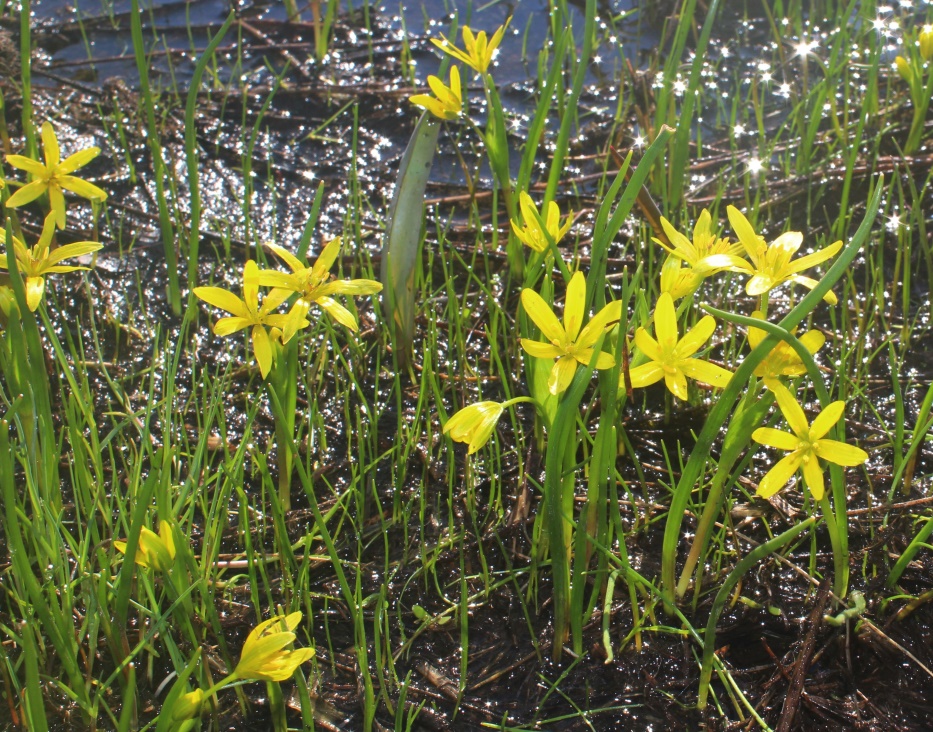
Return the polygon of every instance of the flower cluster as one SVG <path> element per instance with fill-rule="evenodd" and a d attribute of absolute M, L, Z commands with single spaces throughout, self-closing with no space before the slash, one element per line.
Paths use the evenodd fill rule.
<path fill-rule="evenodd" d="M 318 306 L 337 322 L 355 331 L 358 327 L 356 319 L 349 310 L 334 299 L 333 295 L 369 295 L 377 293 L 382 289 L 381 283 L 366 279 L 345 280 L 331 279 L 330 271 L 340 251 L 341 240 L 338 236 L 327 244 L 313 265 L 309 266 L 289 251 L 270 242 L 265 245 L 291 268 L 290 273 L 273 270 L 260 270 L 255 261 L 248 260 L 243 270 L 242 299 L 219 287 L 199 287 L 192 290 L 199 299 L 229 313 L 231 317 L 223 317 L 214 324 L 214 333 L 219 336 L 226 336 L 250 327 L 253 353 L 263 378 L 267 377 L 275 364 L 277 344 L 284 345 L 300 330 L 309 326 L 308 313 L 313 306 Z M 298 296 L 287 313 L 274 312 L 293 295 Z M 273 288 L 260 299 L 259 285 Z"/>

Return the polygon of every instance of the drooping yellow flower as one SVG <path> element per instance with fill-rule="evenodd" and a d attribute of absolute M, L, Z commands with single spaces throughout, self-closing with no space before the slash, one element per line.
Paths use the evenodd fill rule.
<path fill-rule="evenodd" d="M 198 688 L 193 691 L 185 693 L 178 697 L 173 706 L 171 712 L 171 717 L 173 721 L 179 723 L 195 719 L 200 716 L 201 712 L 206 696 L 203 690 Z"/>
<path fill-rule="evenodd" d="M 863 463 L 869 458 L 866 452 L 845 442 L 823 438 L 842 416 L 845 408 L 845 401 L 836 401 L 829 405 L 809 424 L 802 408 L 788 389 L 778 382 L 770 386 L 792 433 L 766 427 L 756 429 L 751 436 L 755 441 L 790 453 L 775 464 L 762 479 L 757 490 L 758 495 L 768 498 L 784 487 L 797 470 L 801 468 L 807 488 L 816 501 L 822 500 L 825 492 L 823 470 L 820 459 L 842 466 L 855 466 Z"/>
<path fill-rule="evenodd" d="M 708 210 L 704 209 L 695 223 L 692 242 L 688 237 L 676 230 L 666 218 L 660 217 L 661 225 L 670 243 L 670 247 L 658 238 L 653 239 L 668 251 L 670 255 L 681 259 L 691 268 L 693 275 L 702 279 L 724 270 L 745 271 L 748 264 L 739 254 L 743 248 L 741 243 L 731 244 L 727 238 L 721 238 L 713 230 L 711 216 Z"/>
<path fill-rule="evenodd" d="M 786 341 L 780 341 L 769 353 L 765 359 L 754 369 L 754 374 L 762 379 L 769 388 L 782 376 L 796 377 L 806 374 L 806 368 L 796 351 Z M 811 330 L 798 338 L 812 356 L 825 344 L 825 336 L 820 331 Z M 762 329 L 750 327 L 748 331 L 748 337 L 749 345 L 754 349 L 767 337 L 767 333 Z M 760 311 L 756 311 L 751 314 L 753 318 L 764 320 L 764 316 Z"/>
<path fill-rule="evenodd" d="M 217 287 L 197 287 L 192 292 L 201 300 L 230 313 L 232 317 L 223 317 L 213 325 L 215 335 L 223 337 L 252 326 L 251 337 L 252 348 L 263 379 L 267 376 L 274 362 L 273 340 L 287 342 L 291 336 L 285 337 L 283 333 L 292 314 L 278 314 L 272 313 L 292 294 L 290 289 L 276 288 L 265 294 L 260 305 L 257 281 L 259 270 L 255 260 L 247 260 L 243 270 L 242 300 L 227 290 Z M 302 317 L 296 325 L 296 331 L 298 327 L 305 327 L 310 324 Z"/>
<path fill-rule="evenodd" d="M 482 401 L 470 405 L 460 410 L 448 419 L 443 428 L 443 433 L 448 435 L 455 441 L 469 444 L 468 454 L 473 454 L 487 443 L 504 409 L 504 405 L 500 402 L 490 401 Z"/>
<path fill-rule="evenodd" d="M 435 96 L 420 94 L 410 97 L 410 102 L 427 110 L 437 117 L 444 120 L 453 120 L 460 116 L 462 109 L 462 101 L 460 75 L 457 66 L 452 66 L 450 70 L 450 86 L 445 86 L 437 76 L 429 75 L 427 81 Z"/>
<path fill-rule="evenodd" d="M 143 567 L 148 567 L 161 572 L 166 572 L 172 566 L 176 553 L 172 528 L 170 522 L 162 520 L 159 525 L 159 535 L 145 527 L 142 527 L 134 559 L 135 563 Z M 114 540 L 114 547 L 121 553 L 126 554 L 127 541 Z"/>
<path fill-rule="evenodd" d="M 914 73 L 913 68 L 909 61 L 902 56 L 897 56 L 895 59 L 895 67 L 898 73 L 903 80 L 908 83 L 912 83 L 914 78 Z"/>
<path fill-rule="evenodd" d="M 729 206 L 727 210 L 729 219 L 736 234 L 749 256 L 751 262 L 745 262 L 741 269 L 752 277 L 746 285 L 747 294 L 755 296 L 763 294 L 787 281 L 795 282 L 811 289 L 817 284 L 816 280 L 798 274 L 834 256 L 844 247 L 842 241 L 838 241 L 821 250 L 790 261 L 802 244 L 803 236 L 800 232 L 786 232 L 769 244 L 755 232 L 747 218 L 735 206 Z M 823 299 L 830 304 L 836 304 L 838 298 L 831 292 L 827 292 Z"/>
<path fill-rule="evenodd" d="M 230 678 L 245 680 L 260 680 L 278 682 L 289 679 L 294 673 L 298 666 L 314 657 L 315 651 L 311 647 L 295 650 L 286 648 L 296 639 L 294 631 L 303 616 L 300 610 L 285 616 L 276 616 L 257 625 L 249 634 L 244 644 L 239 662 Z"/>
<path fill-rule="evenodd" d="M 270 242 L 265 244 L 291 268 L 292 274 L 273 270 L 260 270 L 252 281 L 257 284 L 284 289 L 300 294 L 300 298 L 290 312 L 283 329 L 286 343 L 302 325 L 312 304 L 318 305 L 335 320 L 354 331 L 358 330 L 356 319 L 346 308 L 333 299 L 331 295 L 370 295 L 382 291 L 382 283 L 367 279 L 343 280 L 330 280 L 330 270 L 340 252 L 341 240 L 338 236 L 327 244 L 313 265 L 309 266 L 285 249 Z"/>
<path fill-rule="evenodd" d="M 926 61 L 933 60 L 933 29 L 928 26 L 922 29 L 919 35 L 919 47 L 921 57 Z"/>
<path fill-rule="evenodd" d="M 731 372 L 721 367 L 692 357 L 710 338 L 716 327 L 714 317 L 706 315 L 680 339 L 676 314 L 671 293 L 662 293 L 658 299 L 654 314 L 656 340 L 642 327 L 637 329 L 634 337 L 635 345 L 650 359 L 648 363 L 632 368 L 629 375 L 632 386 L 637 388 L 648 386 L 664 379 L 666 386 L 678 398 L 685 401 L 688 397 L 687 377 L 718 387 L 725 387 L 733 376 Z M 624 375 L 619 387 L 625 388 Z"/>
<path fill-rule="evenodd" d="M 572 216 L 568 216 L 563 226 L 560 225 L 560 211 L 556 202 L 548 201 L 546 217 L 542 217 L 530 196 L 527 192 L 521 191 L 519 199 L 524 225 L 520 226 L 515 220 L 511 220 L 511 228 L 518 239 L 535 251 L 543 253 L 549 249 L 548 235 L 556 245 L 569 231 L 572 224 Z"/>
<path fill-rule="evenodd" d="M 522 348 L 533 357 L 548 359 L 557 358 L 548 380 L 548 387 L 551 394 L 557 395 L 567 389 L 579 364 L 588 365 L 592 357 L 596 341 L 621 318 L 622 301 L 611 302 L 591 318 L 586 326 L 582 326 L 585 315 L 586 285 L 584 274 L 578 271 L 572 276 L 567 288 L 562 325 L 546 301 L 534 290 L 527 288 L 522 291 L 521 300 L 526 312 L 549 342 L 544 343 L 525 338 L 521 339 Z M 601 370 L 613 367 L 615 363 L 614 357 L 609 352 L 599 352 L 594 368 Z"/>
<path fill-rule="evenodd" d="M 53 211 L 46 217 L 40 237 L 33 247 L 29 249 L 17 236 L 12 236 L 12 248 L 21 274 L 24 278 L 27 304 L 31 311 L 35 311 L 43 297 L 45 285 L 45 275 L 51 273 L 63 273 L 90 269 L 83 266 L 59 265 L 62 260 L 80 256 L 100 250 L 102 245 L 96 242 L 80 242 L 64 245 L 51 250 L 51 244 L 56 224 L 55 215 Z M 9 270 L 7 254 L 0 255 L 0 268 Z"/>
<path fill-rule="evenodd" d="M 22 155 L 7 155 L 6 160 L 9 164 L 30 174 L 33 180 L 22 187 L 8 199 L 6 206 L 12 208 L 26 204 L 36 199 L 44 193 L 48 193 L 50 209 L 55 215 L 55 221 L 59 229 L 63 229 L 65 225 L 65 203 L 63 190 L 68 190 L 89 200 L 103 202 L 107 197 L 107 193 L 98 187 L 71 174 L 91 161 L 100 153 L 100 148 L 92 147 L 76 152 L 62 161 L 60 157 L 60 149 L 54 129 L 50 122 L 46 121 L 42 126 L 41 137 L 43 142 L 45 165 Z"/>
<path fill-rule="evenodd" d="M 485 31 L 480 31 L 476 36 L 468 26 L 463 26 L 462 33 L 465 51 L 460 49 L 442 35 L 440 39 L 431 39 L 432 43 L 449 55 L 469 66 L 481 74 L 486 74 L 493 56 L 503 37 L 510 19 L 493 33 L 492 39 L 487 42 L 487 35 Z"/>

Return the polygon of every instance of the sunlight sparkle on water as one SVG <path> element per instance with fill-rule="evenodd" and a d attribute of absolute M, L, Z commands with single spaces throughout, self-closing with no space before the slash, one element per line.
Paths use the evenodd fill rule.
<path fill-rule="evenodd" d="M 805 57 L 811 55 L 818 45 L 818 43 L 814 41 L 806 41 L 802 40 L 795 44 L 794 48 L 795 55 L 799 57 Z"/>
<path fill-rule="evenodd" d="M 750 174 L 756 175 L 763 171 L 765 166 L 761 160 L 757 157 L 752 157 L 748 162 L 747 167 Z"/>

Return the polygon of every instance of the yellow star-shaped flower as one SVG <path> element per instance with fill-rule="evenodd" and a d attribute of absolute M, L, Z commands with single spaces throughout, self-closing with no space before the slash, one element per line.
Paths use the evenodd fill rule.
<path fill-rule="evenodd" d="M 142 526 L 137 546 L 136 554 L 134 558 L 135 563 L 143 567 L 151 568 L 156 571 L 165 572 L 170 569 L 176 555 L 172 526 L 168 521 L 162 520 L 159 525 L 159 535 L 147 528 Z M 121 553 L 126 554 L 127 542 L 122 540 L 114 540 L 113 545 Z"/>
<path fill-rule="evenodd" d="M 716 326 L 713 316 L 706 315 L 680 339 L 679 335 L 676 314 L 671 293 L 662 293 L 658 299 L 654 315 L 656 340 L 648 334 L 645 328 L 641 327 L 636 330 L 634 341 L 641 352 L 650 359 L 649 363 L 632 368 L 629 375 L 632 386 L 636 388 L 648 386 L 664 379 L 666 386 L 678 398 L 685 401 L 688 397 L 687 377 L 718 387 L 725 387 L 733 376 L 731 372 L 721 367 L 692 357 L 710 338 Z M 625 388 L 624 380 L 620 380 L 620 387 Z"/>
<path fill-rule="evenodd" d="M 535 251 L 543 253 L 549 249 L 548 236 L 556 245 L 566 234 L 572 225 L 572 216 L 568 216 L 563 226 L 560 225 L 560 211 L 556 202 L 548 201 L 546 219 L 542 217 L 530 196 L 524 190 L 520 194 L 520 207 L 525 225 L 521 226 L 514 220 L 510 221 L 513 232 L 518 239 Z"/>
<path fill-rule="evenodd" d="M 661 225 L 670 243 L 670 247 L 658 238 L 653 240 L 668 251 L 670 255 L 683 260 L 691 269 L 694 275 L 702 279 L 723 270 L 745 271 L 748 263 L 738 255 L 743 248 L 741 243 L 731 244 L 727 238 L 720 238 L 712 229 L 710 212 L 705 208 L 701 213 L 694 227 L 692 242 L 688 237 L 676 230 L 666 218 L 660 217 Z"/>
<path fill-rule="evenodd" d="M 453 65 L 450 70 L 450 86 L 445 86 L 438 77 L 431 75 L 427 80 L 429 85 L 435 96 L 421 94 L 410 97 L 410 102 L 427 110 L 437 117 L 444 120 L 453 120 L 460 116 L 462 109 L 462 99 L 459 69 Z"/>
<path fill-rule="evenodd" d="M 820 459 L 842 466 L 857 466 L 868 460 L 868 454 L 861 449 L 843 442 L 824 437 L 843 415 L 846 402 L 838 400 L 829 405 L 809 424 L 802 408 L 788 389 L 778 382 L 770 386 L 792 433 L 766 427 L 756 429 L 752 435 L 752 439 L 767 446 L 784 450 L 790 453 L 775 464 L 759 483 L 757 494 L 767 499 L 784 487 L 797 470 L 801 468 L 808 490 L 815 500 L 822 500 L 825 492 L 823 470 Z"/>
<path fill-rule="evenodd" d="M 290 319 L 292 314 L 276 314 L 272 312 L 291 296 L 291 289 L 277 288 L 265 294 L 260 305 L 257 281 L 259 270 L 255 260 L 247 260 L 243 273 L 242 300 L 227 290 L 216 287 L 197 287 L 192 291 L 198 298 L 231 314 L 218 320 L 213 327 L 215 335 L 223 337 L 252 326 L 251 337 L 252 348 L 263 379 L 267 376 L 272 367 L 275 358 L 273 340 L 286 342 L 290 339 L 283 336 L 283 331 Z M 301 328 L 310 325 L 308 321 L 302 318 L 298 324 Z"/>
<path fill-rule="evenodd" d="M 521 296 L 522 305 L 529 316 L 549 342 L 545 343 L 525 338 L 521 339 L 522 348 L 533 357 L 548 359 L 557 358 L 549 377 L 548 386 L 550 393 L 556 395 L 567 389 L 578 366 L 589 364 L 593 354 L 595 341 L 621 318 L 622 301 L 615 301 L 608 304 L 590 319 L 586 326 L 582 326 L 585 315 L 586 285 L 584 274 L 578 271 L 572 276 L 567 288 L 562 325 L 546 301 L 530 287 L 523 290 Z M 599 352 L 594 368 L 601 370 L 611 368 L 615 363 L 614 357 L 609 352 Z"/>
<path fill-rule="evenodd" d="M 27 248 L 23 242 L 15 236 L 12 236 L 12 246 L 19 270 L 24 278 L 27 304 L 31 311 L 35 311 L 43 298 L 45 283 L 44 275 L 51 273 L 63 273 L 89 269 L 88 267 L 63 265 L 57 264 L 65 259 L 80 256 L 100 250 L 103 246 L 99 243 L 86 241 L 64 245 L 51 250 L 51 244 L 56 224 L 54 211 L 46 217 L 39 240 L 32 248 Z M 0 254 L 0 268 L 8 269 L 8 254 Z"/>
<path fill-rule="evenodd" d="M 431 39 L 432 43 L 449 55 L 469 66 L 481 74 L 486 74 L 493 56 L 503 37 L 510 19 L 496 31 L 491 39 L 487 41 L 487 35 L 485 31 L 480 31 L 476 36 L 468 26 L 463 26 L 462 33 L 465 51 L 460 49 L 442 35 L 440 39 Z"/>
<path fill-rule="evenodd" d="M 41 136 L 43 142 L 45 165 L 22 155 L 7 155 L 6 160 L 9 164 L 30 174 L 32 181 L 23 186 L 7 200 L 6 206 L 12 208 L 26 204 L 36 199 L 44 193 L 48 193 L 50 209 L 55 215 L 55 220 L 59 230 L 65 227 L 65 203 L 63 190 L 68 190 L 89 200 L 104 201 L 107 197 L 107 193 L 98 187 L 71 174 L 91 161 L 100 153 L 100 148 L 93 147 L 78 151 L 62 161 L 60 157 L 60 150 L 54 127 L 47 121 L 42 125 Z"/>
<path fill-rule="evenodd" d="M 838 241 L 823 249 L 790 261 L 802 244 L 803 236 L 800 232 L 786 232 L 769 244 L 755 232 L 747 218 L 735 207 L 729 206 L 727 210 L 729 219 L 735 232 L 752 262 L 745 262 L 740 270 L 752 276 L 746 286 L 747 293 L 754 296 L 761 295 L 782 284 L 787 281 L 795 282 L 811 289 L 817 284 L 816 280 L 798 274 L 834 256 L 844 247 L 842 241 Z M 823 297 L 828 304 L 837 304 L 837 298 L 831 291 Z"/>
<path fill-rule="evenodd" d="M 338 236 L 327 244 L 313 265 L 309 266 L 300 260 L 287 250 L 270 242 L 265 244 L 291 268 L 291 274 L 272 270 L 260 270 L 251 280 L 256 284 L 285 289 L 299 294 L 300 298 L 289 313 L 289 319 L 284 325 L 283 332 L 285 343 L 300 329 L 312 304 L 320 306 L 335 320 L 354 331 L 358 329 L 356 319 L 346 308 L 330 297 L 335 294 L 352 295 L 370 295 L 382 291 L 382 284 L 370 279 L 330 280 L 330 270 L 340 252 L 341 240 Z"/>

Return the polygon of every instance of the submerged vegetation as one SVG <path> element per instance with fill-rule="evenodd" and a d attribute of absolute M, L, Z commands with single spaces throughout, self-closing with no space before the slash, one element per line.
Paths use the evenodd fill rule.
<path fill-rule="evenodd" d="M 0 572 L 0 719 L 27 730 L 364 729 L 926 729 L 933 704 L 933 551 L 933 375 L 931 211 L 933 10 L 868 2 L 678 2 L 656 15 L 617 3 L 549 1 L 548 13 L 458 2 L 422 29 L 366 3 L 293 3 L 228 13 L 222 2 L 184 6 L 183 25 L 171 26 L 175 6 L 80 8 L 59 31 L 89 53 L 89 77 L 67 76 L 30 1 L 0 3 L 0 88 L 4 232 L 0 266 Z M 114 32 L 128 44 L 117 56 L 130 82 L 105 78 L 101 39 Z"/>

